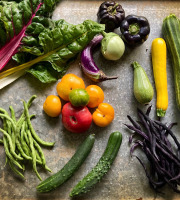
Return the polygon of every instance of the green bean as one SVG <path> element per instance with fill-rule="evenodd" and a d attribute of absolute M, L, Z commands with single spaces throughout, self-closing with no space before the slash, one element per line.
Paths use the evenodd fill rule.
<path fill-rule="evenodd" d="M 27 132 L 29 139 L 30 144 L 30 148 L 32 152 L 32 160 L 33 168 L 38 178 L 42 181 L 42 179 L 39 174 L 36 167 L 36 155 L 33 143 L 33 139 L 29 130 Z"/>
<path fill-rule="evenodd" d="M 25 121 L 25 126 L 24 137 L 27 145 L 30 145 L 27 135 L 28 127 L 27 123 Z M 42 162 L 40 157 L 37 151 L 35 149 L 36 157 L 36 162 L 41 165 L 42 165 Z"/>
<path fill-rule="evenodd" d="M 10 122 L 7 120 L 6 119 L 7 127 L 7 132 L 11 137 L 12 133 L 12 128 L 10 127 L 12 127 Z"/>
<path fill-rule="evenodd" d="M 30 145 L 29 141 L 26 130 L 24 133 L 24 137 L 27 145 L 29 146 Z"/>
<path fill-rule="evenodd" d="M 35 147 L 36 159 L 36 160 L 41 161 L 41 165 L 42 163 L 41 158 L 37 150 L 36 149 Z"/>
<path fill-rule="evenodd" d="M 28 109 L 27 105 L 25 101 L 23 101 L 25 113 L 28 125 L 29 128 L 32 134 L 32 135 L 37 142 L 42 145 L 47 146 L 54 146 L 54 143 L 44 142 L 46 141 L 41 140 L 34 130 L 30 120 Z"/>
<path fill-rule="evenodd" d="M 16 127 L 14 121 L 6 114 L 1 114 L 0 112 L 0 117 L 3 118 L 4 118 L 10 121 L 15 131 Z"/>
<path fill-rule="evenodd" d="M 36 160 L 37 164 L 42 165 L 43 165 L 42 160 L 39 155 L 37 151 L 35 149 L 36 156 Z M 29 141 L 26 133 L 28 131 L 27 122 L 25 125 L 25 132 L 24 137 L 27 144 L 29 145 Z M 44 167 L 47 171 L 52 172 L 46 165 Z M 37 141 L 36 143 L 38 144 Z M 33 141 L 35 141 L 34 139 Z"/>
<path fill-rule="evenodd" d="M 44 168 L 50 172 L 52 172 L 51 169 L 50 169 L 46 166 L 46 162 L 43 151 L 42 150 L 38 143 L 33 139 L 34 145 L 37 149 L 41 157 L 40 157 L 42 161 L 42 166 L 43 164 Z"/>
<path fill-rule="evenodd" d="M 37 141 L 33 139 L 34 145 L 38 151 L 40 155 L 40 159 L 42 160 L 42 164 L 45 166 L 46 165 L 46 161 L 43 153 L 41 148 L 37 142 L 35 142 Z"/>
<path fill-rule="evenodd" d="M 4 113 L 4 114 L 8 115 L 8 113 L 5 109 L 1 108 L 0 109 L 0 113 Z"/>
<path fill-rule="evenodd" d="M 8 160 L 8 162 L 11 168 L 14 172 L 16 174 L 22 178 L 24 179 L 24 175 L 19 171 L 18 171 L 11 161 L 12 160 Z"/>
<path fill-rule="evenodd" d="M 25 117 L 24 117 L 19 120 L 18 121 L 16 127 L 16 134 L 14 135 L 18 136 L 19 134 L 23 124 L 25 120 Z M 31 115 L 30 118 L 30 119 L 34 117 L 35 117 L 35 115 Z"/>
<path fill-rule="evenodd" d="M 23 160 L 23 158 L 17 155 L 14 150 L 13 147 L 12 141 L 10 136 L 9 136 L 7 132 L 0 128 L 0 130 L 6 137 L 8 141 L 11 154 L 17 159 L 19 160 Z"/>
<path fill-rule="evenodd" d="M 16 165 L 21 169 L 23 169 L 23 168 L 13 157 L 10 153 L 8 147 L 8 143 L 5 137 L 3 139 L 4 147 L 6 154 L 7 157 Z"/>
<path fill-rule="evenodd" d="M 22 127 L 23 123 L 25 120 L 25 118 L 22 118 L 20 121 L 19 119 L 16 125 L 16 131 L 15 136 L 17 137 L 19 135 L 21 127 Z"/>
<path fill-rule="evenodd" d="M 16 126 L 12 119 L 10 118 L 8 114 L 4 114 L 7 116 L 5 117 L 3 117 L 4 129 L 11 137 L 12 141 L 13 149 L 14 152 L 15 150 L 15 136 Z M 2 113 L 1 116 L 2 118 Z"/>
<path fill-rule="evenodd" d="M 40 157 L 37 151 L 35 151 L 36 155 L 36 162 L 41 165 L 42 165 L 42 162 Z M 25 140 L 26 144 L 29 145 L 29 141 L 26 133 L 27 130 L 25 130 L 24 135 Z M 32 153 L 30 151 L 30 153 L 32 157 Z M 28 146 L 27 147 L 30 148 Z M 25 127 L 25 129 L 26 129 L 26 128 Z"/>
<path fill-rule="evenodd" d="M 0 140 L 0 144 L 3 144 L 3 140 L 1 138 Z"/>
<path fill-rule="evenodd" d="M 15 144 L 15 132 L 13 127 L 10 121 L 6 119 L 5 121 L 6 125 L 6 132 L 11 136 L 13 148 L 13 150 L 14 152 L 16 147 Z"/>
<path fill-rule="evenodd" d="M 14 122 L 15 124 L 16 122 L 16 120 L 14 108 L 11 106 L 9 108 L 11 113 L 11 117 Z"/>
<path fill-rule="evenodd" d="M 37 115 L 33 114 L 31 115 L 30 116 L 30 120 L 33 118 L 37 117 L 35 116 Z"/>
<path fill-rule="evenodd" d="M 19 141 L 19 137 L 17 138 L 16 139 L 16 144 L 18 149 L 20 153 L 24 158 L 28 160 L 32 160 L 32 158 L 30 156 L 26 155 L 26 154 L 23 150 Z"/>
<path fill-rule="evenodd" d="M 3 127 L 6 132 L 10 134 L 8 135 L 11 135 L 11 130 L 10 129 L 11 125 L 10 124 L 10 120 L 9 122 L 6 118 L 2 117 L 3 121 Z M 9 116 L 7 112 L 3 112 L 6 114 L 5 115 Z M 0 109 L 1 109 L 1 108 L 0 107 Z"/>
<path fill-rule="evenodd" d="M 30 143 L 27 135 L 28 127 L 27 122 L 25 122 L 25 127 L 24 125 L 25 130 L 24 128 L 24 134 L 23 135 L 25 139 L 26 144 L 29 145 L 30 145 Z M 37 160 L 41 161 L 38 163 L 42 164 L 41 159 L 37 151 L 35 151 Z M 27 147 L 29 148 L 28 145 Z"/>
<path fill-rule="evenodd" d="M 29 108 L 34 100 L 37 96 L 35 95 L 33 95 L 29 100 L 27 104 L 27 108 Z M 25 118 L 26 114 L 25 116 L 25 111 L 24 111 L 18 121 L 22 120 L 22 118 Z"/>
<path fill-rule="evenodd" d="M 20 141 L 22 145 L 22 148 L 27 156 L 31 156 L 31 153 L 29 148 L 26 143 L 24 139 L 25 131 L 25 123 L 27 122 L 24 122 L 22 126 L 20 137 Z"/>

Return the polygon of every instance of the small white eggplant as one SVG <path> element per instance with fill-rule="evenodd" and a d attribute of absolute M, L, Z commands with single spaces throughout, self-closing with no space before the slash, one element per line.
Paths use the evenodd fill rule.
<path fill-rule="evenodd" d="M 103 32 L 104 37 L 101 42 L 101 50 L 102 54 L 107 60 L 111 60 L 115 61 L 120 59 L 124 53 L 125 49 L 125 45 L 123 41 L 120 37 L 120 36 L 116 34 L 111 32 L 109 33 L 107 33 Z"/>

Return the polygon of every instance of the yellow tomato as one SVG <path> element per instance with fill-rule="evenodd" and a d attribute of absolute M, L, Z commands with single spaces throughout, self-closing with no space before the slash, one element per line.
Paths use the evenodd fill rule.
<path fill-rule="evenodd" d="M 89 97 L 90 97 L 89 102 L 87 106 L 91 108 L 95 108 L 96 107 L 101 103 L 103 102 L 104 98 L 104 93 L 103 91 L 99 86 L 95 85 L 89 85 L 86 89 L 87 93 L 88 91 Z"/>
<path fill-rule="evenodd" d="M 115 112 L 114 113 L 114 109 L 110 104 L 106 103 L 100 103 L 98 107 L 94 113 L 93 114 L 93 120 L 96 125 L 101 127 L 105 127 L 107 126 L 113 121 Z"/>
<path fill-rule="evenodd" d="M 73 74 L 68 74 L 64 76 L 63 77 L 59 83 L 57 85 L 56 89 L 58 94 L 63 100 L 68 101 L 69 101 L 69 96 L 70 92 L 74 89 L 81 88 L 81 89 L 85 89 L 85 85 L 83 80 L 79 77 Z"/>
<path fill-rule="evenodd" d="M 61 111 L 61 102 L 59 97 L 54 95 L 51 95 L 47 97 L 43 105 L 43 108 L 47 115 L 49 115 L 51 117 L 56 117 L 60 115 Z"/>

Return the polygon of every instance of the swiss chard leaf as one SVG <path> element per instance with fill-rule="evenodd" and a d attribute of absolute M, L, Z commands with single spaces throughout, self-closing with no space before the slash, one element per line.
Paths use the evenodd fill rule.
<path fill-rule="evenodd" d="M 22 40 L 25 36 L 27 37 L 33 34 L 33 36 L 37 35 L 44 30 L 45 27 L 52 25 L 51 21 L 46 17 L 50 17 L 50 16 L 55 6 L 55 4 L 60 0 L 23 0 L 19 1 L 0 1 L 0 71 L 4 67 L 14 54 L 18 52 L 19 48 L 22 44 Z M 36 41 L 32 40 L 33 44 Z"/>
<path fill-rule="evenodd" d="M 35 68 L 33 67 L 27 71 L 32 74 L 42 82 L 46 82 L 54 81 L 57 78 L 49 67 L 47 69 L 45 63 L 49 63 L 58 75 L 58 77 L 63 75 L 66 72 L 68 64 L 77 57 L 77 56 L 87 45 L 93 38 L 97 34 L 101 33 L 104 29 L 104 25 L 96 23 L 96 22 L 89 20 L 84 21 L 83 23 L 78 25 L 74 25 L 70 24 L 63 20 L 60 20 L 55 22 L 51 29 L 48 28 L 41 32 L 36 40 L 38 41 L 38 46 L 23 46 L 20 51 L 38 56 L 34 61 L 33 59 L 33 63 L 43 62 L 45 65 L 45 73 L 46 73 L 45 77 L 48 77 L 48 73 L 51 73 L 51 79 L 45 78 L 44 77 L 42 81 L 42 63 L 40 65 L 41 67 L 37 67 L 37 63 Z M 22 55 L 16 55 L 16 61 L 20 60 Z M 29 58 L 31 56 L 26 56 Z M 52 78 L 54 75 L 54 80 Z M 26 65 L 29 67 L 30 65 Z"/>
<path fill-rule="evenodd" d="M 42 63 L 37 64 L 32 67 L 34 68 L 29 69 L 28 72 L 37 78 L 43 83 L 49 83 L 57 81 L 58 77 L 58 73 L 52 68 L 50 64 L 46 62 L 42 62 Z"/>

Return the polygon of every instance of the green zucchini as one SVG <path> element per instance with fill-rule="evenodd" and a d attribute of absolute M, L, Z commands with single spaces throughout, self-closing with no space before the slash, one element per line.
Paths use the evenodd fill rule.
<path fill-rule="evenodd" d="M 162 32 L 167 45 L 167 47 L 171 57 L 173 67 L 174 75 L 175 86 L 176 100 L 179 111 L 180 109 L 180 22 L 178 18 L 173 14 L 168 15 L 163 21 Z"/>
<path fill-rule="evenodd" d="M 122 136 L 120 132 L 114 132 L 110 135 L 107 146 L 102 156 L 96 166 L 79 182 L 72 190 L 70 194 L 71 197 L 77 196 L 85 193 L 89 191 L 96 183 L 100 181 L 103 176 L 107 173 L 111 166 L 117 154 L 121 144 L 122 140 Z"/>
<path fill-rule="evenodd" d="M 138 62 L 133 62 L 132 65 L 134 69 L 134 95 L 138 102 L 142 104 L 146 104 L 150 102 L 152 100 L 154 93 L 154 92 L 153 88 L 145 71 Z"/>
<path fill-rule="evenodd" d="M 61 185 L 71 177 L 78 169 L 82 164 L 86 158 L 89 154 L 94 144 L 95 139 L 95 135 L 91 133 L 79 147 L 76 152 L 68 162 L 60 171 L 53 175 L 49 177 L 45 180 L 40 183 L 37 187 L 37 191 L 42 193 L 47 192 L 48 192 L 55 189 Z"/>

